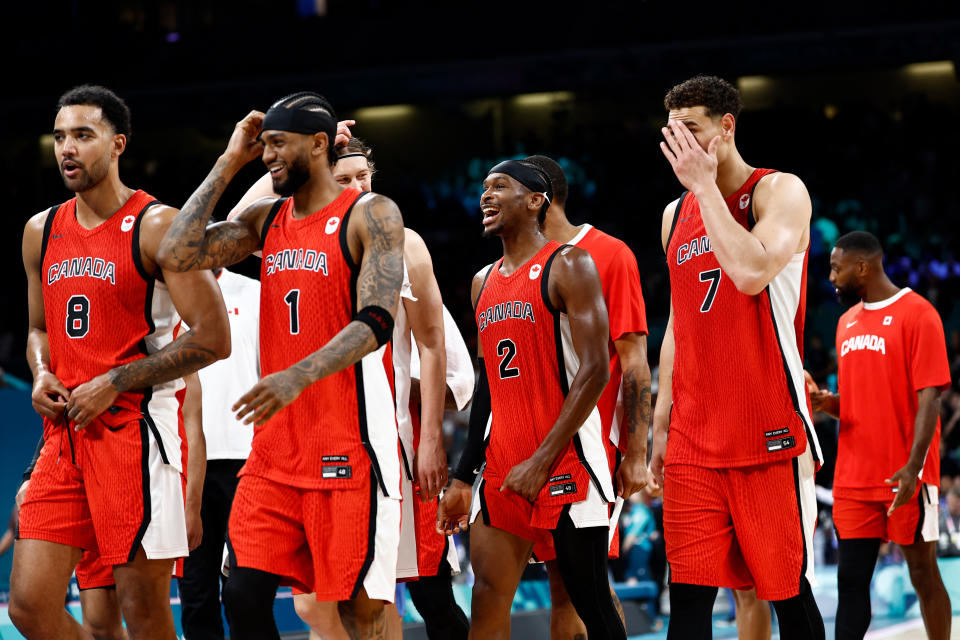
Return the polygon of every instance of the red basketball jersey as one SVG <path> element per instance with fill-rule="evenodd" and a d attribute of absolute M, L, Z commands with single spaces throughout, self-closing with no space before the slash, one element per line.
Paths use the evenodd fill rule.
<path fill-rule="evenodd" d="M 553 427 L 579 364 L 570 336 L 567 318 L 550 303 L 547 284 L 553 260 L 564 245 L 551 241 L 509 277 L 500 272 L 501 258 L 488 272 L 476 304 L 476 315 L 491 394 L 491 423 L 486 455 L 485 481 L 493 488 L 500 487 L 512 467 L 530 457 Z M 598 414 L 595 410 L 588 421 L 593 423 L 593 437 L 587 438 L 578 432 L 557 458 L 537 501 L 544 505 L 559 505 L 584 500 L 592 476 L 605 499 L 612 499 L 609 483 L 598 480 L 598 474 L 609 480 L 605 454 L 600 443 Z M 591 469 L 590 460 L 603 467 Z M 585 423 L 581 430 L 591 428 Z"/>
<path fill-rule="evenodd" d="M 174 332 L 180 320 L 164 284 L 146 273 L 142 264 L 139 241 L 141 221 L 147 209 L 158 201 L 143 191 L 136 191 L 118 211 L 92 229 L 85 228 L 76 220 L 76 197 L 49 210 L 43 233 L 41 273 L 45 318 L 50 351 L 51 370 L 69 390 L 109 370 L 159 350 L 174 339 Z M 177 391 L 184 385 L 180 379 L 144 390 L 133 390 L 119 395 L 113 405 L 143 414 L 160 447 L 165 462 L 181 468 Z"/>
<path fill-rule="evenodd" d="M 264 477 L 277 482 L 307 489 L 351 489 L 369 486 L 369 474 L 373 471 L 384 495 L 399 497 L 399 456 L 393 392 L 393 368 L 389 345 L 385 345 L 357 363 L 308 386 L 297 399 L 274 415 L 266 424 L 255 427 L 251 453 L 241 473 Z M 347 247 L 347 227 L 353 207 L 363 194 L 349 187 L 327 206 L 302 219 L 293 218 L 293 199 L 280 200 L 266 220 L 260 237 L 264 238 L 261 271 L 260 324 L 261 369 L 263 377 L 288 368 L 321 348 L 351 322 L 356 312 L 356 280 L 360 272 Z"/>
<path fill-rule="evenodd" d="M 645 316 L 645 308 L 636 259 L 629 247 L 622 241 L 587 224 L 584 228 L 569 244 L 580 247 L 589 253 L 597 266 L 608 314 L 610 333 L 609 347 L 610 363 L 610 380 L 598 403 L 604 443 L 611 442 L 625 453 L 627 438 L 621 438 L 617 408 L 621 385 L 622 370 L 614 342 L 629 333 L 648 334 Z"/>
<path fill-rule="evenodd" d="M 834 495 L 869 500 L 890 499 L 892 487 L 883 482 L 907 463 L 914 440 L 914 429 L 918 406 L 917 391 L 929 387 L 944 388 L 950 385 L 950 371 L 942 322 L 935 308 L 926 299 L 905 287 L 890 299 L 873 303 L 858 303 L 840 318 L 836 335 L 840 405 L 837 463 L 834 480 Z M 939 481 L 940 416 L 920 477 L 923 482 L 937 485 Z"/>
<path fill-rule="evenodd" d="M 805 304 L 807 250 L 796 255 L 761 293 L 752 296 L 741 293 L 723 271 L 713 253 L 696 198 L 686 191 L 679 200 L 668 242 L 667 253 L 674 315 L 673 330 L 676 348 L 672 383 L 673 403 L 665 463 L 725 468 L 754 465 L 802 455 L 809 443 L 815 461 L 821 459 L 810 418 L 802 365 L 802 332 Z M 756 169 L 745 183 L 725 200 L 731 214 L 738 223 L 749 230 L 754 224 L 752 197 L 757 181 L 774 170 Z"/>

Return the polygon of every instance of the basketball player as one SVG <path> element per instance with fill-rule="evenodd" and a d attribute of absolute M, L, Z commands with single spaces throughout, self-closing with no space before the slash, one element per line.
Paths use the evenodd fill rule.
<path fill-rule="evenodd" d="M 646 485 L 647 430 L 651 419 L 650 390 L 650 372 L 646 354 L 646 325 L 643 299 L 636 260 L 631 250 L 621 241 L 588 224 L 577 226 L 570 223 L 565 212 L 568 187 L 564 172 L 556 161 L 543 155 L 527 157 L 550 179 L 553 195 L 541 230 L 546 239 L 580 247 L 589 252 L 597 266 L 603 289 L 610 329 L 610 380 L 598 404 L 602 425 L 603 441 L 607 448 L 610 471 L 617 476 L 617 507 L 611 517 L 611 535 L 615 530 L 622 501 Z M 551 592 L 551 637 L 557 640 L 587 633 L 563 587 L 552 547 L 534 549 L 535 558 L 545 561 Z M 461 456 L 456 473 L 448 493 L 464 492 L 462 499 L 467 503 L 477 468 L 482 464 L 483 431 L 476 429 L 468 437 L 468 449 Z M 615 415 L 622 390 L 622 415 Z M 487 420 L 473 422 L 485 429 Z"/>
<path fill-rule="evenodd" d="M 432 638 L 466 638 L 469 626 L 466 616 L 454 600 L 450 576 L 460 570 L 455 547 L 450 539 L 436 534 L 435 525 L 438 495 L 446 483 L 447 466 L 442 434 L 446 362 L 444 311 L 429 252 L 421 237 L 413 231 L 405 228 L 404 256 L 405 274 L 392 342 L 397 420 L 404 464 L 402 495 L 403 499 L 397 579 L 414 581 L 409 583 L 411 596 Z M 372 190 L 372 178 L 375 172 L 371 149 L 358 138 L 352 137 L 338 148 L 339 159 L 333 169 L 334 179 L 343 186 L 365 192 Z M 313 638 L 326 637 L 340 622 L 324 617 L 329 611 L 319 606 L 313 594 L 297 594 L 294 599 L 297 613 L 311 628 Z M 422 410 L 415 416 L 411 411 L 411 353 L 414 348 L 421 354 L 417 401 Z M 275 195 L 271 184 L 261 179 L 243 197 L 240 204 L 260 196 Z M 388 622 L 399 632 L 400 622 L 394 607 L 388 607 Z M 339 612 L 345 620 L 353 617 L 352 607 L 342 605 Z"/>
<path fill-rule="evenodd" d="M 830 257 L 830 279 L 842 303 L 854 305 L 839 319 L 836 337 L 839 394 L 818 390 L 811 395 L 814 407 L 840 419 L 834 491 L 833 517 L 838 537 L 838 602 L 835 637 L 843 640 L 864 638 L 871 618 L 870 585 L 880 544 L 888 539 L 901 546 L 919 602 L 928 638 L 942 640 L 950 637 L 951 605 L 937 566 L 939 454 L 939 395 L 951 382 L 943 328 L 939 314 L 929 302 L 908 288 L 897 288 L 884 272 L 882 247 L 874 235 L 856 230 L 838 238 Z"/>
<path fill-rule="evenodd" d="M 547 240 L 539 231 L 552 193 L 549 179 L 536 165 L 525 161 L 505 161 L 492 168 L 484 182 L 481 204 L 485 237 L 501 236 L 504 258 L 478 272 L 471 287 L 479 331 L 480 374 L 489 384 L 478 383 L 478 390 L 489 389 L 488 399 L 475 398 L 474 410 L 492 414 L 485 469 L 472 506 L 471 557 L 476 578 L 473 592 L 471 638 L 508 638 L 510 634 L 510 605 L 534 544 L 555 545 L 558 567 L 570 597 L 591 639 L 627 637 L 612 601 L 607 580 L 609 509 L 613 491 L 596 405 L 609 378 L 608 321 L 596 266 L 586 251 Z M 463 514 L 448 510 L 439 516 L 441 531 L 460 525 Z"/>
<path fill-rule="evenodd" d="M 710 638 L 711 614 L 718 586 L 745 590 L 755 585 L 758 598 L 775 603 L 782 638 L 824 638 L 824 627 L 810 587 L 812 575 L 812 536 L 816 513 L 813 482 L 814 458 L 820 459 L 809 416 L 800 353 L 804 313 L 805 277 L 811 203 L 803 183 L 795 176 L 749 166 L 736 150 L 735 135 L 741 103 L 738 90 L 720 78 L 700 75 L 672 88 L 664 100 L 669 116 L 660 147 L 686 191 L 663 211 L 662 240 L 670 271 L 671 311 L 661 353 L 660 386 L 655 414 L 651 467 L 655 484 L 663 488 L 665 541 L 671 569 L 669 638 Z M 771 553 L 771 532 L 776 532 L 776 553 Z"/>
<path fill-rule="evenodd" d="M 278 638 L 272 606 L 278 584 L 284 583 L 315 596 L 334 616 L 338 601 L 355 599 L 355 633 L 364 637 L 383 637 L 383 601 L 393 601 L 400 519 L 400 463 L 391 384 L 390 341 L 403 273 L 403 225 L 399 210 L 389 198 L 342 188 L 334 179 L 336 119 L 331 105 L 320 95 L 304 91 L 278 100 L 265 114 L 253 111 L 238 124 L 222 157 L 187 203 L 162 244 L 162 261 L 173 269 L 188 270 L 224 267 L 262 249 L 260 331 L 262 380 L 235 402 L 238 418 L 256 424 L 250 456 L 241 473 L 229 523 L 230 575 L 223 594 L 233 638 Z M 257 199 L 232 220 L 206 226 L 213 206 L 237 171 L 262 153 L 276 192 L 291 197 Z M 347 638 L 342 625 L 331 638 Z"/>
<path fill-rule="evenodd" d="M 188 544 L 182 477 L 183 465 L 178 420 L 180 378 L 230 353 L 226 313 L 211 273 L 178 274 L 161 269 L 157 262 L 157 245 L 177 211 L 121 183 L 118 165 L 130 132 L 130 111 L 114 93 L 102 87 L 86 85 L 72 89 L 60 97 L 54 129 L 54 149 L 64 183 L 77 197 L 32 217 L 24 229 L 23 256 L 28 282 L 29 324 L 27 357 L 34 375 L 33 404 L 44 419 L 44 443 L 21 507 L 19 536 L 11 579 L 10 617 L 27 638 L 79 638 L 89 636 L 62 606 L 71 575 L 85 549 L 98 552 L 100 562 L 111 568 L 120 606 L 133 638 L 171 638 L 175 631 L 168 596 L 174 558 L 187 556 Z M 180 314 L 193 329 L 174 337 Z"/>

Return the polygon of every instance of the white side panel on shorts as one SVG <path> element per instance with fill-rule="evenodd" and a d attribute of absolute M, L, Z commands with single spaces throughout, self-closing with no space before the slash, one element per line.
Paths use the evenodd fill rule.
<path fill-rule="evenodd" d="M 400 462 L 398 433 L 394 406 L 395 400 L 384 365 L 385 345 L 361 359 L 362 367 L 368 437 L 377 459 L 385 486 L 390 496 L 400 498 Z"/>
<path fill-rule="evenodd" d="M 363 581 L 363 586 L 369 598 L 394 602 L 396 590 L 398 555 L 398 544 L 401 516 L 401 500 L 384 496 L 378 488 L 377 495 L 375 544 L 373 560 Z"/>
<path fill-rule="evenodd" d="M 419 576 L 418 560 L 416 536 L 416 522 L 413 502 L 419 498 L 414 493 L 412 482 L 403 473 L 402 478 L 402 494 L 401 509 L 402 513 L 399 542 L 398 558 L 396 574 L 397 579 L 414 578 Z"/>
<path fill-rule="evenodd" d="M 924 507 L 924 521 L 921 530 L 921 537 L 924 542 L 936 542 L 939 538 L 939 505 L 938 486 L 931 484 L 921 485 L 921 490 L 925 490 L 925 494 L 923 503 Z"/>
<path fill-rule="evenodd" d="M 181 473 L 172 466 L 164 463 L 152 432 L 148 429 L 149 452 L 148 456 L 151 519 L 143 536 L 142 545 L 148 559 L 180 558 L 189 555 L 185 517 L 185 509 Z"/>
<path fill-rule="evenodd" d="M 160 435 L 164 451 L 167 455 L 170 464 L 178 471 L 182 471 L 181 442 L 179 430 L 179 403 L 175 394 L 184 387 L 183 379 L 178 379 L 154 386 L 147 409 Z M 151 309 L 155 330 L 144 338 L 148 353 L 155 353 L 172 342 L 174 330 L 180 322 L 180 318 L 174 306 L 165 283 L 157 281 L 154 288 Z"/>
<path fill-rule="evenodd" d="M 802 455 L 797 458 L 798 470 L 799 490 L 804 538 L 805 553 L 807 561 L 805 576 L 812 587 L 816 585 L 813 541 L 818 512 L 815 483 L 814 479 L 815 473 L 815 466 L 811 450 L 814 443 L 808 443 L 808 447 Z"/>
<path fill-rule="evenodd" d="M 578 432 L 585 460 L 599 483 L 599 488 L 609 500 L 613 500 L 614 492 L 606 451 L 603 444 L 601 419 L 598 410 L 595 406 Z M 580 367 L 580 362 L 573 345 L 569 321 L 566 314 L 560 314 L 560 325 L 564 362 L 566 369 L 568 388 Z"/>
<path fill-rule="evenodd" d="M 798 312 L 805 257 L 805 252 L 793 254 L 788 264 L 773 279 L 768 286 L 774 321 L 782 352 L 789 372 L 788 383 L 792 385 L 795 396 L 798 400 L 798 409 L 807 427 L 806 431 L 811 444 L 811 452 L 816 460 L 823 460 L 823 458 L 806 402 L 807 397 L 802 360 L 799 354 L 795 324 L 795 319 Z"/>

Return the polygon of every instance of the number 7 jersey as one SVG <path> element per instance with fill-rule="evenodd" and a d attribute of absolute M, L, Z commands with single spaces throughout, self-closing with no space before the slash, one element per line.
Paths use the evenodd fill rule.
<path fill-rule="evenodd" d="M 724 468 L 756 465 L 801 455 L 809 445 L 815 461 L 822 459 L 812 426 L 802 367 L 803 324 L 805 311 L 807 251 L 795 254 L 762 292 L 753 296 L 741 293 L 723 271 L 712 249 L 696 198 L 687 191 L 678 199 L 666 251 L 670 277 L 675 355 L 672 383 L 673 404 L 665 463 Z M 750 230 L 754 225 L 752 196 L 757 182 L 774 170 L 756 169 L 744 184 L 725 200 L 731 215 L 743 227 Z"/>
<path fill-rule="evenodd" d="M 240 475 L 254 475 L 303 489 L 352 489 L 369 486 L 372 473 L 385 496 L 400 497 L 400 459 L 394 400 L 392 354 L 388 343 L 355 363 L 308 386 L 296 399 L 254 430 L 251 453 Z M 360 267 L 351 256 L 347 241 L 347 226 L 355 207 L 366 195 L 348 187 L 327 206 L 299 220 L 293 216 L 293 199 L 279 200 L 264 223 L 261 271 L 260 324 L 261 369 L 263 377 L 286 369 L 320 349 L 350 323 L 357 311 L 356 290 Z"/>

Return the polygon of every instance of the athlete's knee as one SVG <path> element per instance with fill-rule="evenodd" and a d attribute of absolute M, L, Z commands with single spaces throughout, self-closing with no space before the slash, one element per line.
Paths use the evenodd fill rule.
<path fill-rule="evenodd" d="M 90 619 L 85 616 L 83 623 L 84 628 L 92 635 L 95 640 L 128 640 L 129 637 L 121 622 L 117 621 L 110 622 Z"/>
<path fill-rule="evenodd" d="M 266 609 L 272 611 L 272 605 L 279 579 L 272 574 L 253 569 L 235 567 L 231 569 L 231 574 L 224 587 L 222 596 L 225 607 L 231 616 L 241 619 L 252 616 L 259 616 Z"/>
<path fill-rule="evenodd" d="M 383 600 L 367 598 L 365 594 L 362 594 L 356 598 L 342 603 L 339 608 L 341 615 L 344 619 L 348 618 L 353 621 L 358 625 L 365 627 L 373 624 L 384 616 L 385 609 Z"/>
<path fill-rule="evenodd" d="M 45 621 L 52 618 L 51 603 L 24 589 L 15 589 L 11 591 L 8 607 L 8 615 L 15 627 L 26 637 L 41 636 L 45 625 Z M 62 602 L 53 604 L 58 608 L 62 606 Z"/>

